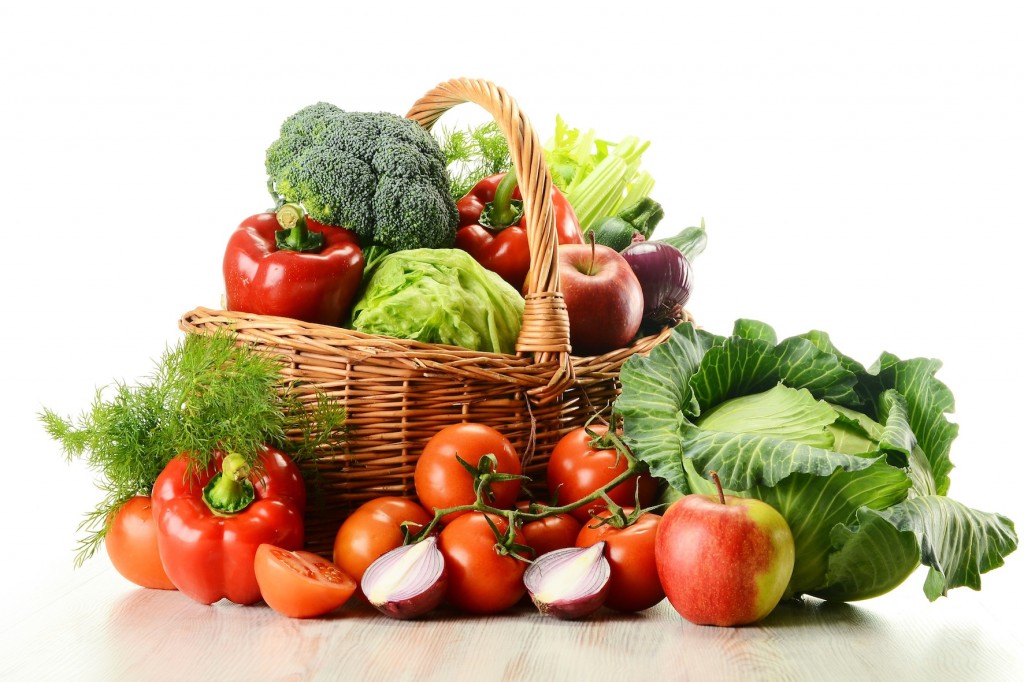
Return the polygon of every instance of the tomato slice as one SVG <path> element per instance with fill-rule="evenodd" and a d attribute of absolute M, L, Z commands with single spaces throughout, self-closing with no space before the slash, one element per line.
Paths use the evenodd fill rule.
<path fill-rule="evenodd" d="M 309 618 L 323 615 L 343 605 L 356 590 L 356 582 L 332 562 L 316 554 L 305 551 L 290 551 L 268 544 L 261 544 L 257 549 L 254 566 L 256 578 L 264 601 L 272 608 L 283 615 L 294 618 Z"/>

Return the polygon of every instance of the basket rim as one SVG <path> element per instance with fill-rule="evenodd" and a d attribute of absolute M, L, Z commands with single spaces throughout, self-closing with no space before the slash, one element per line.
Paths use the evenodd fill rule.
<path fill-rule="evenodd" d="M 463 347 L 367 333 L 347 328 L 303 321 L 292 318 L 265 315 L 199 306 L 181 315 L 178 328 L 187 333 L 210 333 L 203 330 L 211 326 L 224 326 L 244 340 L 260 340 L 270 345 L 285 346 L 284 339 L 298 350 L 305 350 L 297 346 L 305 346 L 311 351 L 320 350 L 328 353 L 343 347 L 354 355 L 363 355 L 367 358 L 393 359 L 398 358 L 420 359 L 427 362 L 497 364 L 518 367 L 534 366 L 534 358 L 520 354 L 506 354 L 468 349 Z M 605 364 L 653 347 L 669 336 L 673 327 L 666 327 L 656 333 L 637 338 L 629 345 L 598 356 L 569 356 L 577 367 Z M 435 354 L 443 357 L 432 361 L 426 354 Z M 277 330 L 283 334 L 264 333 L 260 330 Z M 687 313 L 683 322 L 692 322 L 692 317 Z"/>

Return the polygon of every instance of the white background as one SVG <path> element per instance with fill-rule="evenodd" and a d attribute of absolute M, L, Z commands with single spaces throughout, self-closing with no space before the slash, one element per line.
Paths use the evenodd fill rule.
<path fill-rule="evenodd" d="M 943 359 L 942 379 L 954 390 L 961 433 L 953 448 L 952 496 L 974 507 L 1024 519 L 1020 493 L 1022 352 L 1020 232 L 1024 229 L 1024 51 L 1014 3 L 757 3 L 539 2 L 442 4 L 265 2 L 239 4 L 39 1 L 0 8 L 0 192 L 4 234 L 0 283 L 4 492 L 0 499 L 4 554 L 0 570 L 20 579 L 0 582 L 4 601 L 30 607 L 52 577 L 69 574 L 77 522 L 99 496 L 84 465 L 66 462 L 36 421 L 42 405 L 73 415 L 88 407 L 98 386 L 145 375 L 166 344 L 178 341 L 177 318 L 197 305 L 217 306 L 221 288 L 220 262 L 227 236 L 242 218 L 268 208 L 262 155 L 286 115 L 321 99 L 348 109 L 404 112 L 429 87 L 453 76 L 483 77 L 507 87 L 546 140 L 557 114 L 612 139 L 632 133 L 653 141 L 645 159 L 668 217 L 660 234 L 707 220 L 708 250 L 696 262 L 696 287 L 689 307 L 703 327 L 725 334 L 738 316 L 767 320 L 784 336 L 821 328 L 847 353 L 868 364 L 882 351 Z M 1013 554 L 1005 568 L 985 577 L 985 593 L 1000 601 L 1018 597 L 1022 557 Z"/>

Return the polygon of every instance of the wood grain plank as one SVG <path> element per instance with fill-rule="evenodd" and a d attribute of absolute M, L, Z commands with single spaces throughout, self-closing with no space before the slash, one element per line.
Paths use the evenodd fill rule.
<path fill-rule="evenodd" d="M 442 610 L 421 621 L 393 621 L 360 604 L 350 604 L 326 618 L 303 621 L 284 618 L 262 605 L 243 607 L 223 602 L 207 608 L 177 593 L 135 589 L 110 569 L 101 565 L 73 573 L 57 592 L 61 598 L 4 619 L 0 647 L 0 679 L 153 680 L 211 679 L 226 680 L 359 680 L 387 682 L 434 680 L 477 682 L 492 680 L 701 680 L 814 680 L 1007 680 L 1023 678 L 1020 633 L 1005 627 L 1007 611 L 992 619 L 975 592 L 930 605 L 915 584 L 861 605 L 832 604 L 809 599 L 786 603 L 760 624 L 743 628 L 698 627 L 681 620 L 665 602 L 641 614 L 619 614 L 605 609 L 589 620 L 569 622 L 542 617 L 528 605 L 491 617 L 471 617 Z"/>

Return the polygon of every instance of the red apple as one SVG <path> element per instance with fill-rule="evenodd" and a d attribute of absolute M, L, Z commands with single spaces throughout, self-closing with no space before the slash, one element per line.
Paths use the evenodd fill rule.
<path fill-rule="evenodd" d="M 717 496 L 692 494 L 680 498 L 666 512 L 658 529 L 655 545 L 657 571 L 668 600 L 680 615 L 696 624 L 731 626 L 753 623 L 768 615 L 779 602 L 792 575 L 795 551 L 792 533 L 784 518 L 773 507 L 759 500 L 723 495 L 718 476 L 711 472 L 719 491 Z"/>
<path fill-rule="evenodd" d="M 599 355 L 628 345 L 636 335 L 642 321 L 644 305 L 643 292 L 638 279 L 625 259 L 612 248 L 592 243 L 588 244 L 566 244 L 558 247 L 559 269 L 562 291 L 568 312 L 572 350 L 575 355 Z"/>

